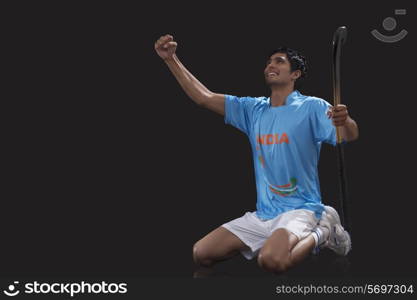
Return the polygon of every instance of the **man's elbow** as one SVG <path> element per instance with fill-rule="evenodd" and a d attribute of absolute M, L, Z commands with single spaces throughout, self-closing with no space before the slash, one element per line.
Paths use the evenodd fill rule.
<path fill-rule="evenodd" d="M 197 97 L 196 96 L 195 102 L 200 106 L 206 108 L 209 104 L 211 100 L 211 98 L 213 94 L 212 92 L 207 92 L 203 93 Z"/>

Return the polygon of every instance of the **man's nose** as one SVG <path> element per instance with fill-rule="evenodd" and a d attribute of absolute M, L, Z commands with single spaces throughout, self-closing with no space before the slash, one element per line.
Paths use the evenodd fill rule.
<path fill-rule="evenodd" d="M 271 62 L 267 64 L 267 68 L 272 67 L 276 67 L 276 64 L 273 62 Z"/>
<path fill-rule="evenodd" d="M 268 65 L 265 69 L 266 72 L 267 70 L 267 72 L 271 70 L 272 69 L 274 69 L 275 71 L 276 67 L 272 65 Z"/>

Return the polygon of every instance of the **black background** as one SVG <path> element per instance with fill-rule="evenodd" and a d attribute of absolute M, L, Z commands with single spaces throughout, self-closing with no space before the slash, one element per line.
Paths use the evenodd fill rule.
<path fill-rule="evenodd" d="M 394 1 L 378 4 L 341 2 L 259 1 L 247 3 L 179 2 L 123 3 L 114 1 L 106 3 L 79 2 L 18 4 L 2 8 L 2 46 L 5 79 L 2 86 L 3 177 L 1 204 L 1 234 L 3 240 L 0 255 L 2 276 L 100 276 L 191 277 L 194 270 L 191 253 L 193 243 L 223 223 L 255 209 L 255 184 L 249 144 L 241 132 L 224 124 L 223 118 L 194 104 L 185 94 L 153 49 L 155 40 L 169 32 L 178 43 L 177 55 L 188 69 L 212 91 L 242 96 L 269 96 L 263 80 L 263 69 L 269 51 L 283 44 L 301 51 L 307 56 L 310 72 L 301 92 L 331 101 L 331 38 L 337 26 L 346 25 L 350 31 L 342 56 L 342 99 L 360 128 L 360 139 L 345 146 L 353 228 L 352 277 L 415 277 L 415 144 L 415 101 L 414 97 L 415 39 L 415 18 L 409 2 Z M 323 202 L 337 207 L 338 185 L 335 150 L 330 146 L 324 145 L 319 165 Z M 251 276 L 264 276 L 255 263 L 236 258 L 231 272 Z M 393 44 L 379 42 L 369 33 L 374 28 L 385 34 L 393 34 L 404 28 L 410 32 L 405 39 Z M 394 16 L 399 26 L 391 33 L 382 29 L 382 19 Z M 395 16 L 394 9 L 408 9 L 406 16 Z"/>

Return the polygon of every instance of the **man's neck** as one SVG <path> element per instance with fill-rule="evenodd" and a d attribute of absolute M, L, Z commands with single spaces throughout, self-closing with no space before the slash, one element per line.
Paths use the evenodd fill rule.
<path fill-rule="evenodd" d="M 294 85 L 289 85 L 287 86 L 271 87 L 271 91 L 270 102 L 271 106 L 275 106 L 273 107 L 285 105 L 286 100 L 287 96 L 293 92 L 294 91 L 293 86 Z"/>

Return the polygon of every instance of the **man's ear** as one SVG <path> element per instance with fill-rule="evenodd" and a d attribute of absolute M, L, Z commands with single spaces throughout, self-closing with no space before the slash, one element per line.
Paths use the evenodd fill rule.
<path fill-rule="evenodd" d="M 301 75 L 301 71 L 299 70 L 295 70 L 297 71 L 292 72 L 292 78 L 294 81 L 298 79 Z"/>

